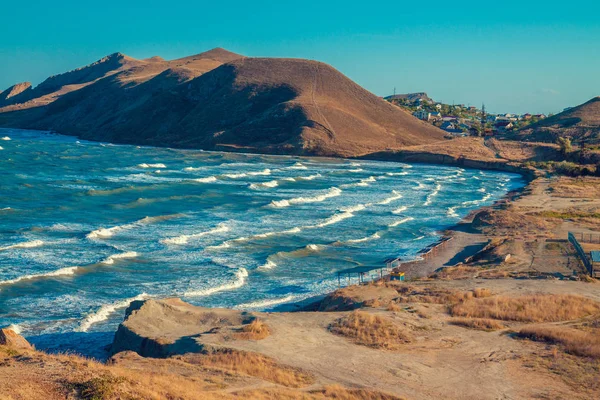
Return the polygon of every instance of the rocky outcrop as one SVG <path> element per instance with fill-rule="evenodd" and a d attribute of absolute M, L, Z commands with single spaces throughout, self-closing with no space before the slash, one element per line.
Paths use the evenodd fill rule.
<path fill-rule="evenodd" d="M 162 358 L 177 354 L 208 352 L 217 347 L 224 341 L 234 339 L 236 334 L 246 325 L 257 319 L 255 315 L 243 311 L 224 309 L 196 307 L 175 298 L 170 299 L 138 301 L 132 302 L 127 310 L 124 322 L 119 325 L 109 352 L 114 354 L 124 351 L 133 351 L 144 357 Z"/>
<path fill-rule="evenodd" d="M 9 328 L 0 329 L 0 345 L 6 346 L 14 349 L 29 350 L 33 350 L 33 346 L 23 337 L 11 329 Z"/>
<path fill-rule="evenodd" d="M 23 83 L 18 83 L 10 87 L 4 91 L 0 93 L 0 107 L 10 99 L 26 91 L 31 90 L 32 86 L 30 82 L 21 82 Z"/>

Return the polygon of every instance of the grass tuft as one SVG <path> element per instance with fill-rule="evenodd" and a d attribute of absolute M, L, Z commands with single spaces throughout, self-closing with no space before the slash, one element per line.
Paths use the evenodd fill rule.
<path fill-rule="evenodd" d="M 332 333 L 350 338 L 356 343 L 365 346 L 392 350 L 397 349 L 403 344 L 408 343 L 412 341 L 412 336 L 409 332 L 395 325 L 391 320 L 387 318 L 358 311 L 355 311 L 333 322 L 329 328 Z"/>

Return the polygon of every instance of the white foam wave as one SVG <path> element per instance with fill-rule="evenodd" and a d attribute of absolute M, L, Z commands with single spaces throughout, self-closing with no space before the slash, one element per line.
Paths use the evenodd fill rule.
<path fill-rule="evenodd" d="M 365 187 L 370 185 L 370 183 L 376 182 L 376 178 L 373 176 L 371 176 L 368 178 L 363 179 L 358 182 L 347 184 L 346 184 L 339 186 L 343 188 L 358 187 Z"/>
<path fill-rule="evenodd" d="M 314 226 L 314 227 L 321 228 L 327 226 L 332 225 L 355 216 L 352 212 L 341 212 L 343 213 L 338 213 L 328 218 L 322 222 Z"/>
<path fill-rule="evenodd" d="M 202 297 L 211 295 L 219 292 L 233 290 L 240 288 L 244 285 L 248 276 L 248 272 L 245 268 L 241 268 L 236 271 L 234 280 L 230 282 L 220 286 L 200 290 L 192 291 L 185 292 L 184 296 L 189 297 Z"/>
<path fill-rule="evenodd" d="M 387 172 L 386 175 L 389 176 L 403 176 L 408 175 L 408 172 L 404 171 L 405 172 Z"/>
<path fill-rule="evenodd" d="M 267 259 L 266 263 L 262 265 L 257 268 L 259 270 L 268 270 L 272 269 L 277 266 L 277 264 L 271 260 Z"/>
<path fill-rule="evenodd" d="M 101 228 L 93 231 L 86 235 L 87 238 L 92 239 L 102 239 L 111 237 L 115 234 L 121 231 L 126 230 L 133 229 L 149 224 L 178 217 L 180 215 L 170 215 L 151 217 L 146 217 L 132 223 L 113 227 L 111 228 Z"/>
<path fill-rule="evenodd" d="M 394 190 L 393 192 L 392 190 L 393 196 L 387 198 L 377 203 L 377 204 L 382 205 L 386 205 L 394 201 L 401 199 L 404 196 L 398 192 Z"/>
<path fill-rule="evenodd" d="M 408 217 L 401 220 L 396 221 L 388 225 L 390 227 L 395 227 L 410 221 L 414 220 L 414 218 L 412 217 Z"/>
<path fill-rule="evenodd" d="M 421 183 L 420 182 L 416 188 L 416 190 L 418 190 L 425 189 L 427 186 L 425 184 Z"/>
<path fill-rule="evenodd" d="M 408 207 L 406 206 L 402 206 L 392 211 L 393 214 L 400 214 L 405 211 L 406 211 Z"/>
<path fill-rule="evenodd" d="M 214 176 L 210 176 L 210 177 L 201 178 L 193 179 L 192 180 L 196 182 L 203 183 L 210 183 L 218 181 L 216 180 L 218 179 Z"/>
<path fill-rule="evenodd" d="M 261 300 L 253 302 L 241 304 L 234 307 L 236 309 L 257 309 L 275 305 L 286 303 L 292 301 L 297 297 L 292 295 L 287 296 L 282 298 L 274 299 L 269 299 Z"/>
<path fill-rule="evenodd" d="M 223 176 L 228 178 L 235 179 L 241 178 L 249 176 L 264 176 L 272 174 L 270 169 L 266 169 L 262 171 L 249 172 L 245 173 L 228 174 L 224 174 Z"/>
<path fill-rule="evenodd" d="M 456 210 L 457 207 L 456 206 L 454 207 L 449 207 L 447 210 L 447 216 L 452 217 L 458 217 Z"/>
<path fill-rule="evenodd" d="M 9 249 L 26 248 L 31 248 L 38 247 L 44 245 L 45 241 L 44 243 L 42 240 L 33 240 L 33 241 L 17 243 L 18 244 L 9 245 L 4 247 L 0 247 L 0 251 L 11 250 Z"/>
<path fill-rule="evenodd" d="M 130 251 L 128 252 L 120 253 L 112 255 L 101 261 L 102 264 L 111 265 L 117 260 L 124 259 L 134 258 L 138 256 L 138 253 L 134 251 Z"/>
<path fill-rule="evenodd" d="M 140 163 L 142 164 L 138 164 L 138 167 L 143 168 L 166 168 L 166 165 L 162 163 L 149 164 L 145 163 Z"/>
<path fill-rule="evenodd" d="M 11 324 L 6 328 L 12 330 L 13 332 L 17 334 L 21 334 L 22 332 L 22 328 L 17 324 Z"/>
<path fill-rule="evenodd" d="M 286 169 L 306 170 L 309 168 L 299 162 L 297 162 L 297 163 L 289 167 L 286 167 Z"/>
<path fill-rule="evenodd" d="M 427 196 L 426 200 L 423 205 L 426 206 L 430 205 L 432 202 L 434 197 L 438 195 L 438 194 L 441 189 L 441 185 L 438 183 L 433 191 Z"/>
<path fill-rule="evenodd" d="M 328 192 L 312 197 L 300 197 L 283 200 L 273 200 L 270 205 L 278 208 L 287 207 L 293 204 L 311 203 L 316 202 L 321 202 L 333 197 L 339 196 L 342 192 L 342 190 L 336 187 L 331 187 Z"/>
<path fill-rule="evenodd" d="M 378 233 L 374 233 L 374 234 L 369 236 L 357 239 L 351 239 L 346 241 L 346 243 L 360 243 L 378 239 L 381 238 L 380 234 Z"/>
<path fill-rule="evenodd" d="M 205 169 L 205 167 L 187 167 L 183 168 L 183 171 L 197 171 Z"/>
<path fill-rule="evenodd" d="M 5 149 L 1 146 L 0 145 L 0 150 L 4 150 Z"/>
<path fill-rule="evenodd" d="M 1 140 L 6 141 L 10 141 L 11 139 L 10 137 L 6 136 L 5 136 L 0 139 Z"/>
<path fill-rule="evenodd" d="M 347 170 L 348 172 L 355 173 L 363 172 L 364 170 L 361 168 L 357 168 L 355 169 L 351 169 Z"/>
<path fill-rule="evenodd" d="M 229 231 L 229 227 L 223 223 L 210 230 L 194 234 L 186 235 L 182 235 L 175 237 L 171 238 L 167 238 L 160 241 L 161 243 L 169 245 L 181 245 L 188 244 L 189 240 L 199 238 L 205 236 Z"/>
<path fill-rule="evenodd" d="M 21 281 L 37 279 L 51 277 L 73 275 L 79 267 L 75 266 L 76 267 L 68 267 L 46 273 L 24 275 L 10 280 L 0 281 L 0 285 L 7 285 L 16 283 Z"/>
<path fill-rule="evenodd" d="M 292 178 L 292 179 L 297 180 L 305 180 L 310 181 L 318 178 L 323 176 L 319 173 L 318 173 L 316 174 L 315 174 L 307 176 L 301 176 L 296 178 Z"/>
<path fill-rule="evenodd" d="M 279 185 L 279 181 L 277 180 L 273 180 L 271 181 L 259 183 L 253 183 L 249 185 L 250 189 L 256 190 L 262 188 L 271 188 L 276 187 Z"/>
<path fill-rule="evenodd" d="M 103 305 L 95 312 L 91 313 L 84 318 L 80 324 L 80 326 L 75 330 L 79 332 L 87 332 L 91 326 L 100 322 L 107 320 L 109 316 L 119 309 L 124 308 L 129 306 L 131 302 L 136 301 L 145 300 L 149 298 L 149 294 L 143 293 L 134 297 L 118 301 L 111 304 L 107 304 Z"/>

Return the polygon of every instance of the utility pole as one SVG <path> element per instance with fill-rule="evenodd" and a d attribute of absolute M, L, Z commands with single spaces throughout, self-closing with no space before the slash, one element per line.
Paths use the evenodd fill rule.
<path fill-rule="evenodd" d="M 393 91 L 394 97 L 396 94 L 396 88 L 395 86 Z"/>

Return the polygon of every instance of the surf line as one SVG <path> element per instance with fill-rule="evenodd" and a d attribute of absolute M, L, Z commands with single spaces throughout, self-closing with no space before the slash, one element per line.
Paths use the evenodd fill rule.
<path fill-rule="evenodd" d="M 114 254 L 96 263 L 89 264 L 88 266 L 76 266 L 60 268 L 60 269 L 44 273 L 30 274 L 24 275 L 8 280 L 0 281 L 0 286 L 9 285 L 28 280 L 36 280 L 61 276 L 65 276 L 74 275 L 79 270 L 84 270 L 94 265 L 112 265 L 118 260 L 134 258 L 138 256 L 138 253 L 133 251 L 129 251 L 127 252 Z"/>

